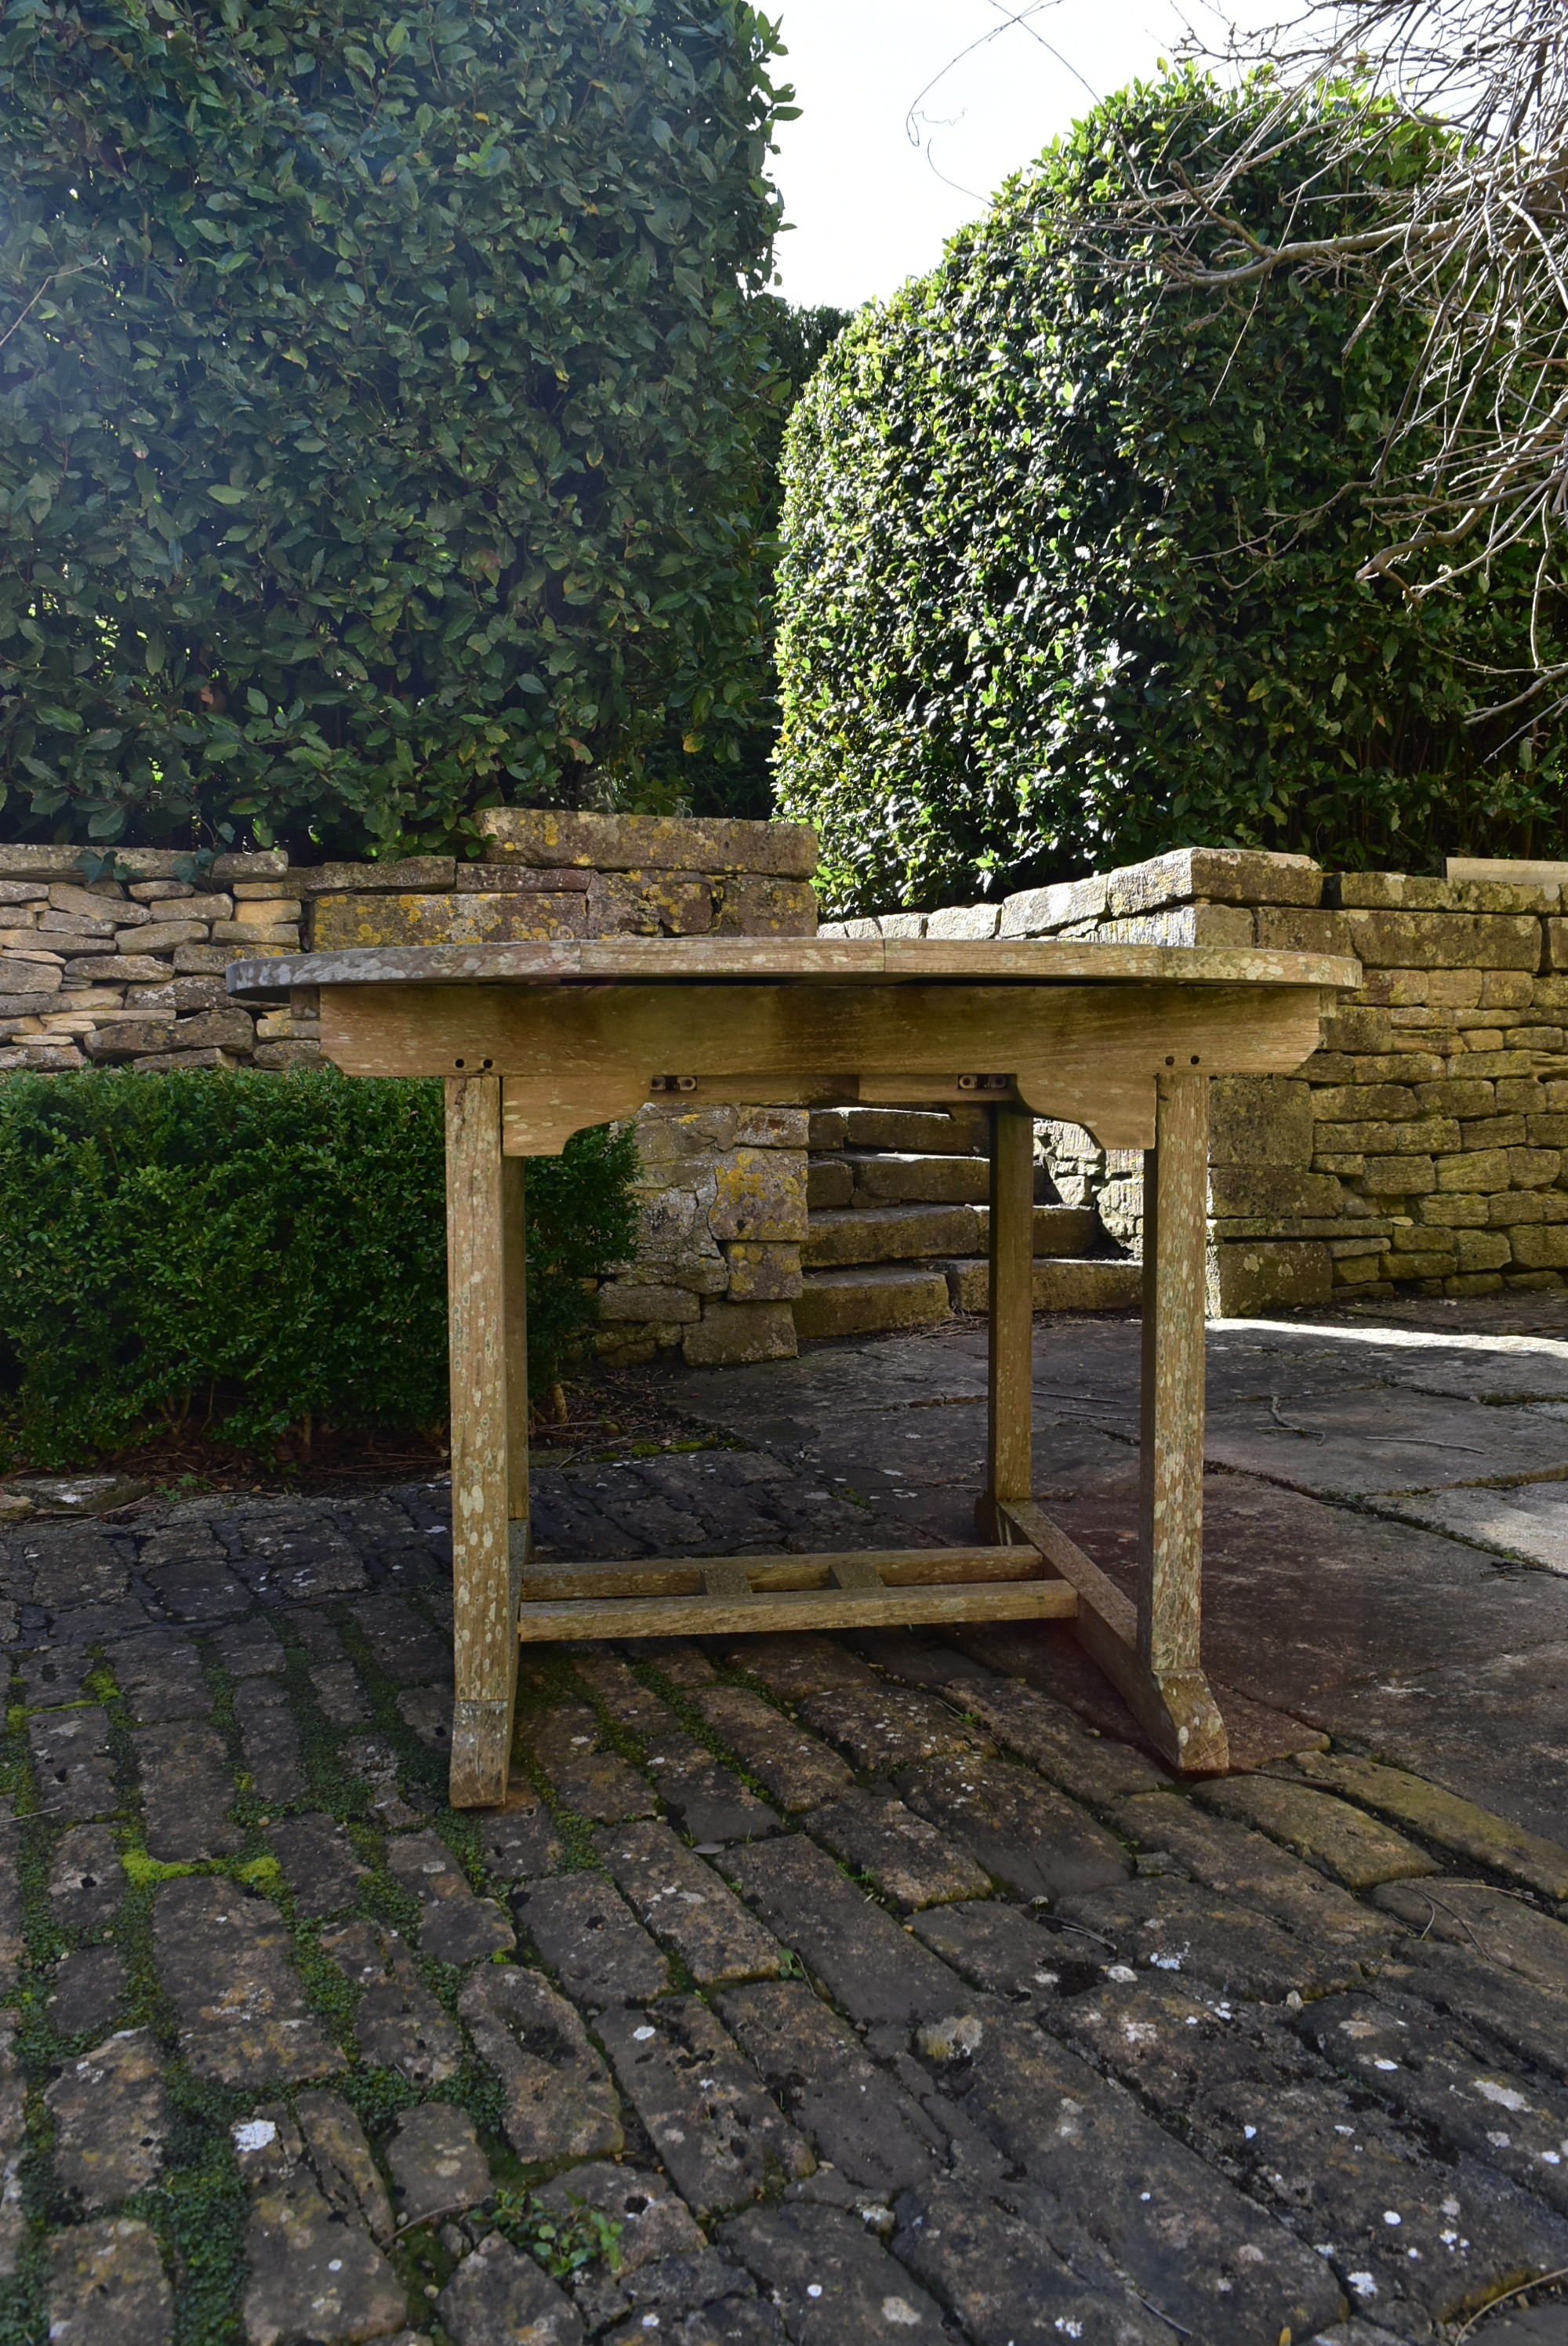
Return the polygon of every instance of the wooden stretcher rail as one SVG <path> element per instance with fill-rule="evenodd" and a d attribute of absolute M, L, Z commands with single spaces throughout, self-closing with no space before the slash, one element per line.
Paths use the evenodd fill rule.
<path fill-rule="evenodd" d="M 840 1571 L 874 1574 L 883 1586 L 919 1587 L 991 1581 L 1010 1582 L 1042 1577 L 1040 1558 L 1029 1547 L 1014 1545 L 940 1550 L 891 1550 L 699 1558 L 621 1570 L 574 1565 L 529 1571 L 520 1590 L 523 1603 L 578 1598 L 682 1596 L 704 1594 L 713 1581 L 737 1575 L 751 1588 L 762 1591 L 805 1591 L 830 1587 Z"/>
<path fill-rule="evenodd" d="M 608 1638 L 748 1634 L 763 1631 L 813 1630 L 1074 1617 L 1077 1594 L 1063 1581 L 1034 1578 L 1012 1581 L 869 1589 L 826 1586 L 796 1590 L 764 1590 L 742 1595 L 524 1601 L 518 1608 L 518 1638 L 522 1645 L 584 1637 Z"/>
<path fill-rule="evenodd" d="M 1077 1601 L 1074 1615 L 1076 1638 L 1122 1695 L 1157 1749 L 1185 1770 L 1224 1773 L 1228 1765 L 1227 1741 L 1223 1719 L 1196 1656 L 1186 1668 L 1164 1670 L 1156 1678 L 1142 1647 L 1137 1607 L 1035 1502 L 1006 1501 L 996 1508 L 1003 1526 L 1016 1531 L 1070 1586 Z"/>
<path fill-rule="evenodd" d="M 1047 1577 L 1041 1555 L 1029 1545 L 984 1545 L 967 1549 L 830 1552 L 803 1556 L 710 1557 L 618 1572 L 569 1566 L 524 1576 L 518 1616 L 518 1642 L 534 1644 L 587 1633 L 599 1637 L 667 1636 L 901 1626 L 912 1621 L 951 1623 L 1074 1617 L 1077 1595 L 1063 1579 Z"/>

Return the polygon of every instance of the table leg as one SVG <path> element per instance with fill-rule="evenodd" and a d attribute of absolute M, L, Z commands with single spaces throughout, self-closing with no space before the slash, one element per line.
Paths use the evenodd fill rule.
<path fill-rule="evenodd" d="M 999 1106 L 992 1110 L 989 1239 L 988 1415 L 987 1484 L 979 1513 L 982 1534 L 1005 1542 L 1013 1535 L 998 1512 L 998 1503 L 1032 1498 L 1033 1193 L 1033 1117 L 1028 1110 Z"/>
<path fill-rule="evenodd" d="M 1145 1154 L 1137 1660 L 1146 1678 L 1161 1748 L 1185 1770 L 1223 1769 L 1228 1764 L 1224 1723 L 1203 1674 L 1200 1656 L 1205 1375 L 1205 1261 L 1207 1239 L 1207 1077 L 1186 1071 L 1159 1076 L 1156 1149 Z"/>
<path fill-rule="evenodd" d="M 516 1613 L 526 1539 L 526 1382 L 521 1161 L 503 1158 L 500 1078 L 485 1076 L 446 1077 L 446 1177 L 453 1504 L 455 1691 L 450 1784 L 454 1807 L 499 1805 L 506 1797 L 517 1663 Z"/>

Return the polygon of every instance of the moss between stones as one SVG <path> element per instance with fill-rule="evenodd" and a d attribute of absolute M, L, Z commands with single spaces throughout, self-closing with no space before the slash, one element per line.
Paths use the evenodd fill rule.
<path fill-rule="evenodd" d="M 727 1768 L 757 1797 L 769 1801 L 770 1797 L 760 1781 L 724 1742 L 693 1702 L 688 1692 L 669 1681 L 653 1664 L 633 1664 L 633 1672 L 639 1681 L 664 1700 L 688 1733 Z M 738 1672 L 720 1670 L 718 1682 L 741 1684 L 750 1690 L 753 1683 Z"/>

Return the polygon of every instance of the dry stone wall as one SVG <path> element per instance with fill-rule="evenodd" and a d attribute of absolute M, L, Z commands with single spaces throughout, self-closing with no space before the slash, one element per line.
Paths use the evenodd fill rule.
<path fill-rule="evenodd" d="M 0 1069 L 63 1072 L 94 1062 L 158 1069 L 173 1066 L 227 1066 L 245 1063 L 278 1069 L 319 1053 L 319 1025 L 308 1008 L 256 1014 L 228 1000 L 223 974 L 236 958 L 299 952 L 304 910 L 299 882 L 280 852 L 219 856 L 194 877 L 193 859 L 170 852 L 132 852 L 117 859 L 117 877 L 87 879 L 80 852 L 67 847 L 0 846 Z"/>
<path fill-rule="evenodd" d="M 1211 1304 L 1227 1312 L 1407 1290 L 1459 1295 L 1562 1284 L 1568 1270 L 1568 903 L 1549 870 L 1497 881 L 1326 872 L 1307 858 L 1195 850 L 986 904 L 830 924 L 827 935 L 1048 936 L 1339 952 L 1360 960 L 1364 982 L 1329 1020 L 1323 1046 L 1297 1078 L 1217 1082 L 1211 1156 Z M 109 876 L 89 879 L 77 849 L 0 847 L 0 1071 L 245 1066 L 281 1071 L 320 1061 L 319 1004 L 308 989 L 261 1013 L 229 1001 L 223 975 L 230 961 L 336 946 L 645 934 L 811 934 L 817 928 L 812 834 L 798 826 L 496 810 L 485 861 L 297 866 L 281 851 L 217 857 L 199 871 L 175 852 L 122 851 Z M 602 1288 L 601 1350 L 626 1362 L 675 1347 L 700 1363 L 792 1354 L 807 1218 L 807 1118 L 799 1111 L 669 1104 L 641 1111 L 638 1253 Z M 1141 1159 L 1101 1149 L 1080 1127 L 1042 1122 L 1039 1148 L 1064 1204 L 1096 1208 L 1109 1236 L 1136 1250 L 1141 1234 Z"/>
<path fill-rule="evenodd" d="M 1084 880 L 1019 892 L 999 903 L 835 923 L 823 933 L 1082 938 L 1126 943 L 1255 946 L 1351 954 L 1362 964 L 1363 982 L 1327 1022 L 1322 1046 L 1296 1078 L 1219 1079 L 1215 1085 L 1210 1177 L 1211 1308 L 1226 1312 L 1412 1291 L 1458 1296 L 1563 1284 L 1568 1264 L 1568 919 L 1558 878 L 1539 871 L 1509 880 L 1432 879 L 1393 873 L 1328 873 L 1308 858 L 1191 849 Z M 1064 1202 L 1096 1205 L 1111 1235 L 1135 1249 L 1141 1236 L 1141 1158 L 1102 1150 L 1081 1127 L 1043 1122 L 1040 1145 Z"/>
<path fill-rule="evenodd" d="M 109 875 L 90 880 L 77 848 L 0 846 L 0 1071 L 66 1072 L 90 1064 L 155 1072 L 178 1067 L 288 1069 L 321 1062 L 319 1001 L 314 989 L 294 989 L 287 1009 L 255 1011 L 228 998 L 224 975 L 231 961 L 342 947 L 668 934 L 810 935 L 817 927 L 814 834 L 797 825 L 494 810 L 486 862 L 429 858 L 371 864 L 293 865 L 282 851 L 219 856 L 199 870 L 176 852 L 119 851 Z M 801 1290 L 800 1246 L 806 1233 L 807 1117 L 797 1111 L 651 1104 L 638 1115 L 640 1239 L 635 1260 L 602 1284 L 598 1346 L 609 1358 L 635 1362 L 673 1346 L 702 1364 L 791 1355 L 797 1348 L 789 1300 Z"/>

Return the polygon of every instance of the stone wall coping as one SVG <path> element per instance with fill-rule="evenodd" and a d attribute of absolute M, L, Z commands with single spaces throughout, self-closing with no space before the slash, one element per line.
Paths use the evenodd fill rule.
<path fill-rule="evenodd" d="M 1003 936 L 1046 933 L 1086 923 L 1138 917 L 1196 902 L 1240 905 L 1263 904 L 1316 908 L 1323 903 L 1324 873 L 1311 858 L 1245 850 L 1179 849 L 1139 864 L 1014 893 L 1003 901 L 999 931 Z"/>
<path fill-rule="evenodd" d="M 1511 878 L 1436 878 L 1399 873 L 1359 872 L 1331 875 L 1326 880 L 1323 902 L 1329 908 L 1348 910 L 1430 911 L 1541 914 L 1561 911 L 1560 884 L 1515 875 Z"/>
<path fill-rule="evenodd" d="M 1083 932 L 1104 921 L 1135 919 L 1200 903 L 1239 906 L 1263 905 L 1316 909 L 1325 903 L 1326 874 L 1310 858 L 1244 850 L 1181 849 L 1136 865 L 1017 892 L 993 905 L 947 906 L 927 914 L 895 912 L 824 923 L 819 933 L 853 938 L 880 935 L 1020 939 Z"/>
<path fill-rule="evenodd" d="M 451 857 L 393 859 L 372 862 L 332 862 L 317 866 L 288 866 L 287 874 L 290 884 L 301 897 L 360 892 L 445 892 L 455 887 L 458 866 Z"/>
<path fill-rule="evenodd" d="M 813 877 L 818 862 L 817 836 L 809 825 L 723 818 L 682 818 L 632 814 L 604 815 L 550 810 L 497 808 L 483 811 L 477 819 L 495 854 L 541 867 L 575 866 L 607 871 L 671 870 L 743 873 L 804 880 Z"/>
<path fill-rule="evenodd" d="M 29 844 L 0 846 L 0 878 L 25 882 L 69 882 L 83 884 L 85 877 L 82 857 L 87 851 L 77 845 Z M 133 870 L 137 880 L 170 879 L 184 875 L 175 867 L 189 867 L 188 852 L 148 850 L 125 853 L 120 859 L 121 869 Z"/>
<path fill-rule="evenodd" d="M 819 934 L 855 939 L 877 937 L 1025 938 L 1070 934 L 1136 940 L 1145 933 L 1125 924 L 1203 905 L 1287 913 L 1417 912 L 1545 915 L 1562 913 L 1568 903 L 1568 864 L 1450 858 L 1446 878 L 1394 872 L 1326 872 L 1308 858 L 1243 850 L 1183 849 L 1136 865 L 1013 892 L 997 904 L 950 905 L 931 913 L 891 912 L 822 923 Z"/>
<path fill-rule="evenodd" d="M 191 850 L 114 849 L 115 866 L 121 876 L 137 882 L 197 880 L 199 884 L 218 884 L 237 880 L 259 880 L 289 872 L 287 852 L 278 850 L 222 853 L 203 867 L 196 863 Z M 0 881 L 85 882 L 84 856 L 99 852 L 76 844 L 0 844 Z"/>
<path fill-rule="evenodd" d="M 199 885 L 287 877 L 291 892 L 306 897 L 348 892 L 440 893 L 458 888 L 569 890 L 585 884 L 575 876 L 595 871 L 735 874 L 809 879 L 817 868 L 816 835 L 809 826 L 729 819 L 582 814 L 560 810 L 491 809 L 478 819 L 492 845 L 490 861 L 473 864 L 441 856 L 297 865 L 282 849 L 225 852 L 200 867 L 188 849 L 117 848 L 94 851 L 76 843 L 0 844 L 0 881 L 83 882 L 86 854 L 112 854 L 116 874 L 133 881 L 193 881 Z"/>
<path fill-rule="evenodd" d="M 1568 883 L 1568 862 L 1549 860 L 1498 860 L 1449 856 L 1445 864 L 1446 878 L 1451 882 L 1493 882 L 1513 887 L 1533 887 L 1560 890 Z"/>

